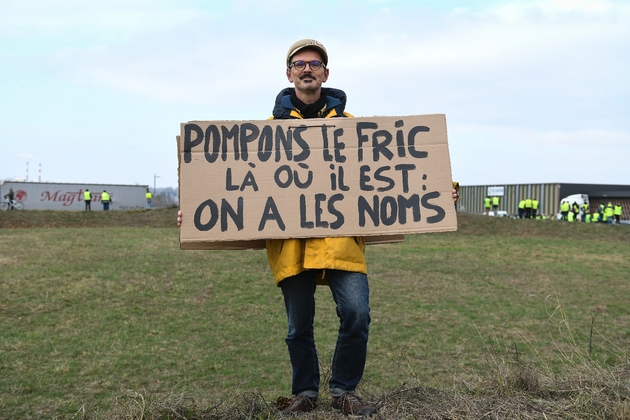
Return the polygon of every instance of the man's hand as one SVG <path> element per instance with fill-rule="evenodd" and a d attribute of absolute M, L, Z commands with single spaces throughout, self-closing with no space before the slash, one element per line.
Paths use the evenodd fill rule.
<path fill-rule="evenodd" d="M 454 203 L 456 203 L 458 201 L 459 197 L 459 191 L 460 187 L 459 182 L 454 181 L 452 182 L 453 188 L 453 195 Z"/>

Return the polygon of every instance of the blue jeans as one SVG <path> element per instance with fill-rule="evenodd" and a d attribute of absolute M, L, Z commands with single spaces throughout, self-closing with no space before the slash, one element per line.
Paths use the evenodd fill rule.
<path fill-rule="evenodd" d="M 346 392 L 353 392 L 363 375 L 366 358 L 370 319 L 368 276 L 361 273 L 336 270 L 326 270 L 326 278 L 336 304 L 336 311 L 340 321 L 338 336 L 331 367 L 332 372 L 329 385 L 332 396 L 339 396 Z M 315 280 L 317 271 L 310 270 L 285 279 L 280 282 L 288 318 L 288 332 L 286 341 L 293 370 L 292 379 L 292 394 L 297 395 L 306 395 L 314 398 L 318 396 L 320 379 L 319 362 L 314 339 L 315 292 L 316 288 Z"/>

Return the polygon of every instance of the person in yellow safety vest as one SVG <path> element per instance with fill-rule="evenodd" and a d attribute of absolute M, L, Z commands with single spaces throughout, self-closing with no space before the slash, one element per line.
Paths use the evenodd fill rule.
<path fill-rule="evenodd" d="M 531 198 L 527 197 L 525 201 L 525 218 L 529 219 L 530 217 L 531 219 L 532 211 L 532 202 Z"/>
<path fill-rule="evenodd" d="M 91 200 L 92 198 L 89 189 L 85 189 L 87 190 L 83 193 L 83 196 L 85 204 L 85 210 L 87 211 L 91 211 Z"/>
<path fill-rule="evenodd" d="M 571 210 L 569 213 L 568 211 L 567 218 L 569 222 L 574 222 L 575 216 L 575 215 Z"/>
<path fill-rule="evenodd" d="M 586 214 L 585 212 L 584 218 L 584 222 L 587 223 L 591 223 L 591 214 L 587 212 Z"/>
<path fill-rule="evenodd" d="M 519 201 L 518 210 L 518 217 L 520 218 L 524 218 L 525 216 L 525 200 L 523 199 Z"/>
<path fill-rule="evenodd" d="M 581 205 L 582 213 L 582 221 L 585 222 L 586 222 L 586 215 L 590 213 L 589 204 L 586 202 L 585 202 Z"/>
<path fill-rule="evenodd" d="M 570 211 L 570 205 L 568 201 L 563 201 L 560 207 L 562 216 L 562 220 L 568 220 L 568 214 Z"/>
<path fill-rule="evenodd" d="M 537 199 L 532 199 L 532 218 L 536 218 L 537 212 L 538 212 L 539 202 Z"/>
<path fill-rule="evenodd" d="M 152 207 L 152 194 L 149 188 L 147 188 L 145 196 L 146 200 L 146 207 L 149 209 L 153 208 Z"/>
<path fill-rule="evenodd" d="M 614 210 L 613 206 L 611 202 L 608 202 L 608 203 L 605 209 L 605 214 L 606 220 L 608 224 L 612 224 L 614 220 Z"/>
<path fill-rule="evenodd" d="M 489 213 L 491 206 L 491 199 L 490 197 L 486 197 L 484 200 L 485 212 L 486 215 L 489 215 Z"/>
<path fill-rule="evenodd" d="M 492 209 L 495 216 L 499 215 L 498 214 L 499 202 L 499 197 L 497 196 L 493 196 L 492 199 Z"/>
<path fill-rule="evenodd" d="M 592 223 L 598 223 L 600 220 L 600 213 L 598 212 L 594 212 L 591 218 Z"/>
<path fill-rule="evenodd" d="M 606 205 L 603 203 L 601 203 L 600 206 L 600 211 L 601 217 L 600 221 L 603 223 L 607 223 Z"/>
<path fill-rule="evenodd" d="M 104 190 L 101 194 L 101 201 L 103 205 L 103 209 L 104 211 L 108 211 L 110 202 L 112 201 L 110 195 Z"/>
<path fill-rule="evenodd" d="M 614 212 L 613 212 L 616 223 L 619 224 L 621 220 L 622 212 L 622 206 L 618 201 L 614 207 Z"/>

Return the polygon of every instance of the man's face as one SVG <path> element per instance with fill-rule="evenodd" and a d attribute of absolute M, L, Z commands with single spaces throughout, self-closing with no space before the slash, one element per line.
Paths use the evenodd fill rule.
<path fill-rule="evenodd" d="M 297 90 L 308 91 L 316 91 L 320 89 L 322 84 L 328 80 L 329 69 L 322 67 L 314 72 L 310 67 L 310 65 L 306 65 L 303 70 L 298 70 L 293 67 L 286 70 L 286 72 L 289 82 L 293 83 Z M 313 50 L 302 50 L 295 54 L 291 59 L 291 63 L 301 60 L 307 62 L 314 60 L 322 61 L 322 58 L 318 52 Z"/>

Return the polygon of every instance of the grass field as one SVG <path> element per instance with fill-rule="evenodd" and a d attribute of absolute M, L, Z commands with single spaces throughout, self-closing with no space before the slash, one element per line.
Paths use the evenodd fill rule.
<path fill-rule="evenodd" d="M 175 208 L 149 211 L 113 212 L 0 212 L 0 418 L 223 418 L 226 414 L 211 417 L 222 403 L 238 418 L 274 418 L 269 406 L 277 396 L 290 394 L 290 367 L 284 341 L 286 322 L 281 295 L 270 274 L 264 251 L 179 251 Z M 628 384 L 628 346 L 630 335 L 630 227 L 459 215 L 458 232 L 407 236 L 405 243 L 368 246 L 372 317 L 368 362 L 360 393 L 381 404 L 385 418 L 481 418 L 478 413 L 487 412 L 490 418 L 511 418 L 501 403 L 526 418 L 630 418 Z M 328 288 L 317 291 L 316 338 L 324 375 L 329 367 L 338 323 Z M 412 411 L 390 403 L 402 395 L 420 405 Z M 318 411 L 318 418 L 336 418 L 327 406 Z M 238 411 L 239 400 L 248 398 L 249 413 Z"/>

